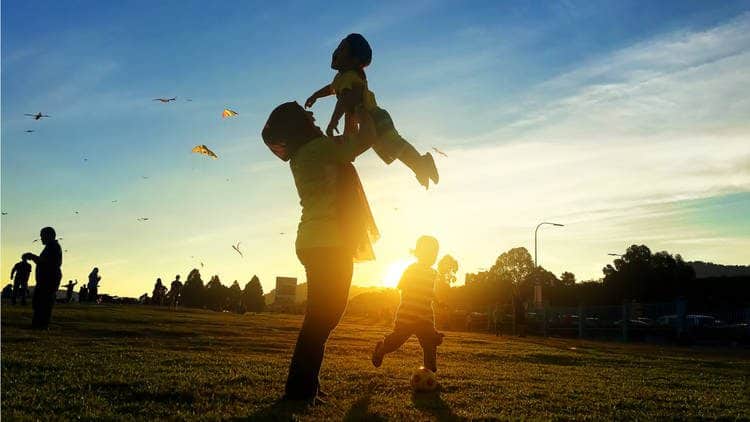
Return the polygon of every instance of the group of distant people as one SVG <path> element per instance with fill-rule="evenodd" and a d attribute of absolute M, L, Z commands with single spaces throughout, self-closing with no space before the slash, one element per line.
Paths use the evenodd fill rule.
<path fill-rule="evenodd" d="M 23 254 L 20 261 L 13 266 L 10 276 L 12 281 L 11 302 L 14 306 L 20 301 L 22 305 L 26 305 L 26 299 L 29 294 L 29 288 L 28 283 L 31 272 L 31 265 L 28 261 L 34 262 L 36 266 L 35 274 L 36 284 L 33 292 L 32 303 L 33 312 L 32 321 L 32 328 L 39 329 L 46 329 L 50 322 L 53 305 L 57 300 L 57 293 L 61 285 L 62 274 L 61 270 L 62 262 L 62 250 L 56 238 L 56 231 L 51 227 L 45 227 L 40 232 L 41 242 L 45 247 L 39 255 L 28 252 Z M 81 286 L 78 298 L 78 302 L 98 302 L 99 296 L 98 290 L 101 279 L 99 270 L 96 266 L 88 276 L 89 282 Z M 73 302 L 73 291 L 78 282 L 77 280 L 69 280 L 67 284 L 63 286 L 66 292 L 65 303 Z"/>
<path fill-rule="evenodd" d="M 150 301 L 151 304 L 159 306 L 169 306 L 175 308 L 180 302 L 183 284 L 180 280 L 180 275 L 176 275 L 175 280 L 171 282 L 169 290 L 167 288 L 162 282 L 161 278 L 157 278 L 152 294 L 152 297 Z"/>

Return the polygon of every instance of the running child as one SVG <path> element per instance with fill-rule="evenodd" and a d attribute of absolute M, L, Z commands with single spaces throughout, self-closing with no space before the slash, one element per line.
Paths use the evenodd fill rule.
<path fill-rule="evenodd" d="M 412 335 L 416 335 L 423 350 L 424 358 L 424 367 L 434 372 L 437 370 L 436 363 L 436 349 L 442 342 L 444 335 L 436 331 L 432 306 L 435 298 L 434 287 L 438 275 L 436 270 L 432 268 L 437 257 L 439 247 L 437 239 L 431 236 L 421 236 L 417 241 L 416 247 L 413 253 L 417 257 L 417 262 L 408 267 L 402 276 L 398 286 L 401 291 L 401 302 L 397 312 L 393 332 L 377 343 L 372 355 L 372 362 L 375 367 L 380 367 L 385 355 L 396 350 L 408 340 Z"/>

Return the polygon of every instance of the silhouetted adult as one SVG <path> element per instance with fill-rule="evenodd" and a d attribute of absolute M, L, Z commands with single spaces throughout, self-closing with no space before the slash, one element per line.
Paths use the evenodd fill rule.
<path fill-rule="evenodd" d="M 77 285 L 77 280 L 74 282 L 73 280 L 69 280 L 69 282 L 65 285 L 66 291 L 66 303 L 70 303 L 72 301 L 73 291 L 74 286 Z"/>
<path fill-rule="evenodd" d="M 83 303 L 88 301 L 88 288 L 86 284 L 84 284 L 80 287 L 79 292 L 79 303 Z"/>
<path fill-rule="evenodd" d="M 179 301 L 179 300 L 183 284 L 180 280 L 180 275 L 176 275 L 175 280 L 171 282 L 170 289 L 168 294 L 169 300 L 169 304 L 175 309 Z"/>
<path fill-rule="evenodd" d="M 95 266 L 92 271 L 88 277 L 88 300 L 93 302 L 97 302 L 98 298 L 98 289 L 101 278 L 99 274 L 99 269 Z"/>
<path fill-rule="evenodd" d="M 161 278 L 157 278 L 152 293 L 152 302 L 154 305 L 161 306 L 164 304 L 164 297 L 166 289 L 162 282 Z"/>
<path fill-rule="evenodd" d="M 15 264 L 11 271 L 10 277 L 13 282 L 12 304 L 16 306 L 16 300 L 18 296 L 20 296 L 22 305 L 26 306 L 26 298 L 28 290 L 28 281 L 31 271 L 31 265 L 22 256 L 22 260 Z"/>
<path fill-rule="evenodd" d="M 353 269 L 353 260 L 374 260 L 370 239 L 377 236 L 377 231 L 356 171 L 351 162 L 370 147 L 375 137 L 374 125 L 368 113 L 359 113 L 360 129 L 359 135 L 344 139 L 327 138 L 314 123 L 313 115 L 295 102 L 279 105 L 270 115 L 262 133 L 264 141 L 274 154 L 284 161 L 289 161 L 302 208 L 296 241 L 297 256 L 305 268 L 308 288 L 306 313 L 292 357 L 285 389 L 285 399 L 314 401 L 319 391 L 318 376 L 323 359 L 326 341 L 345 310 Z"/>
<path fill-rule="evenodd" d="M 45 246 L 39 257 L 32 253 L 28 252 L 23 255 L 23 259 L 27 259 L 32 261 L 36 264 L 35 272 L 36 284 L 32 300 L 33 313 L 32 322 L 32 328 L 39 329 L 46 329 L 51 319 L 52 309 L 56 299 L 56 293 L 59 288 L 62 276 L 61 270 L 62 260 L 62 251 L 60 246 L 56 239 L 56 235 L 55 230 L 51 227 L 46 227 L 40 230 L 41 243 Z"/>

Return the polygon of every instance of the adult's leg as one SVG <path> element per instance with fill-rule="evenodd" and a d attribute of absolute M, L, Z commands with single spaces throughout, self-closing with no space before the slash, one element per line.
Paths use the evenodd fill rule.
<path fill-rule="evenodd" d="M 422 348 L 424 357 L 424 367 L 434 372 L 437 372 L 436 360 L 437 338 L 437 334 L 432 324 L 426 323 L 425 324 L 421 324 L 416 327 L 416 334 Z"/>
<path fill-rule="evenodd" d="M 337 325 L 345 309 L 353 271 L 352 256 L 343 249 L 333 248 L 316 248 L 299 251 L 299 257 L 306 270 L 308 292 L 306 314 L 297 341 L 290 366 L 285 391 L 288 399 L 311 399 L 316 396 L 318 388 L 318 376 L 323 360 L 326 342 L 331 332 Z"/>
<path fill-rule="evenodd" d="M 15 281 L 13 285 L 12 296 L 12 305 L 16 305 L 16 299 L 20 292 L 19 285 L 21 283 L 16 282 Z"/>

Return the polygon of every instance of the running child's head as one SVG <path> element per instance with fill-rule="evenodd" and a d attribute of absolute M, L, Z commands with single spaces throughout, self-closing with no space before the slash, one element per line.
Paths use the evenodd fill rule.
<path fill-rule="evenodd" d="M 366 39 L 360 34 L 352 33 L 343 39 L 333 53 L 332 56 L 331 68 L 339 71 L 356 70 L 361 70 L 368 66 L 371 62 L 372 56 L 372 51 L 370 46 Z"/>
<path fill-rule="evenodd" d="M 439 249 L 439 244 L 437 239 L 431 236 L 424 235 L 418 238 L 415 249 L 412 252 L 417 259 L 419 263 L 427 266 L 431 266 L 435 263 Z"/>

